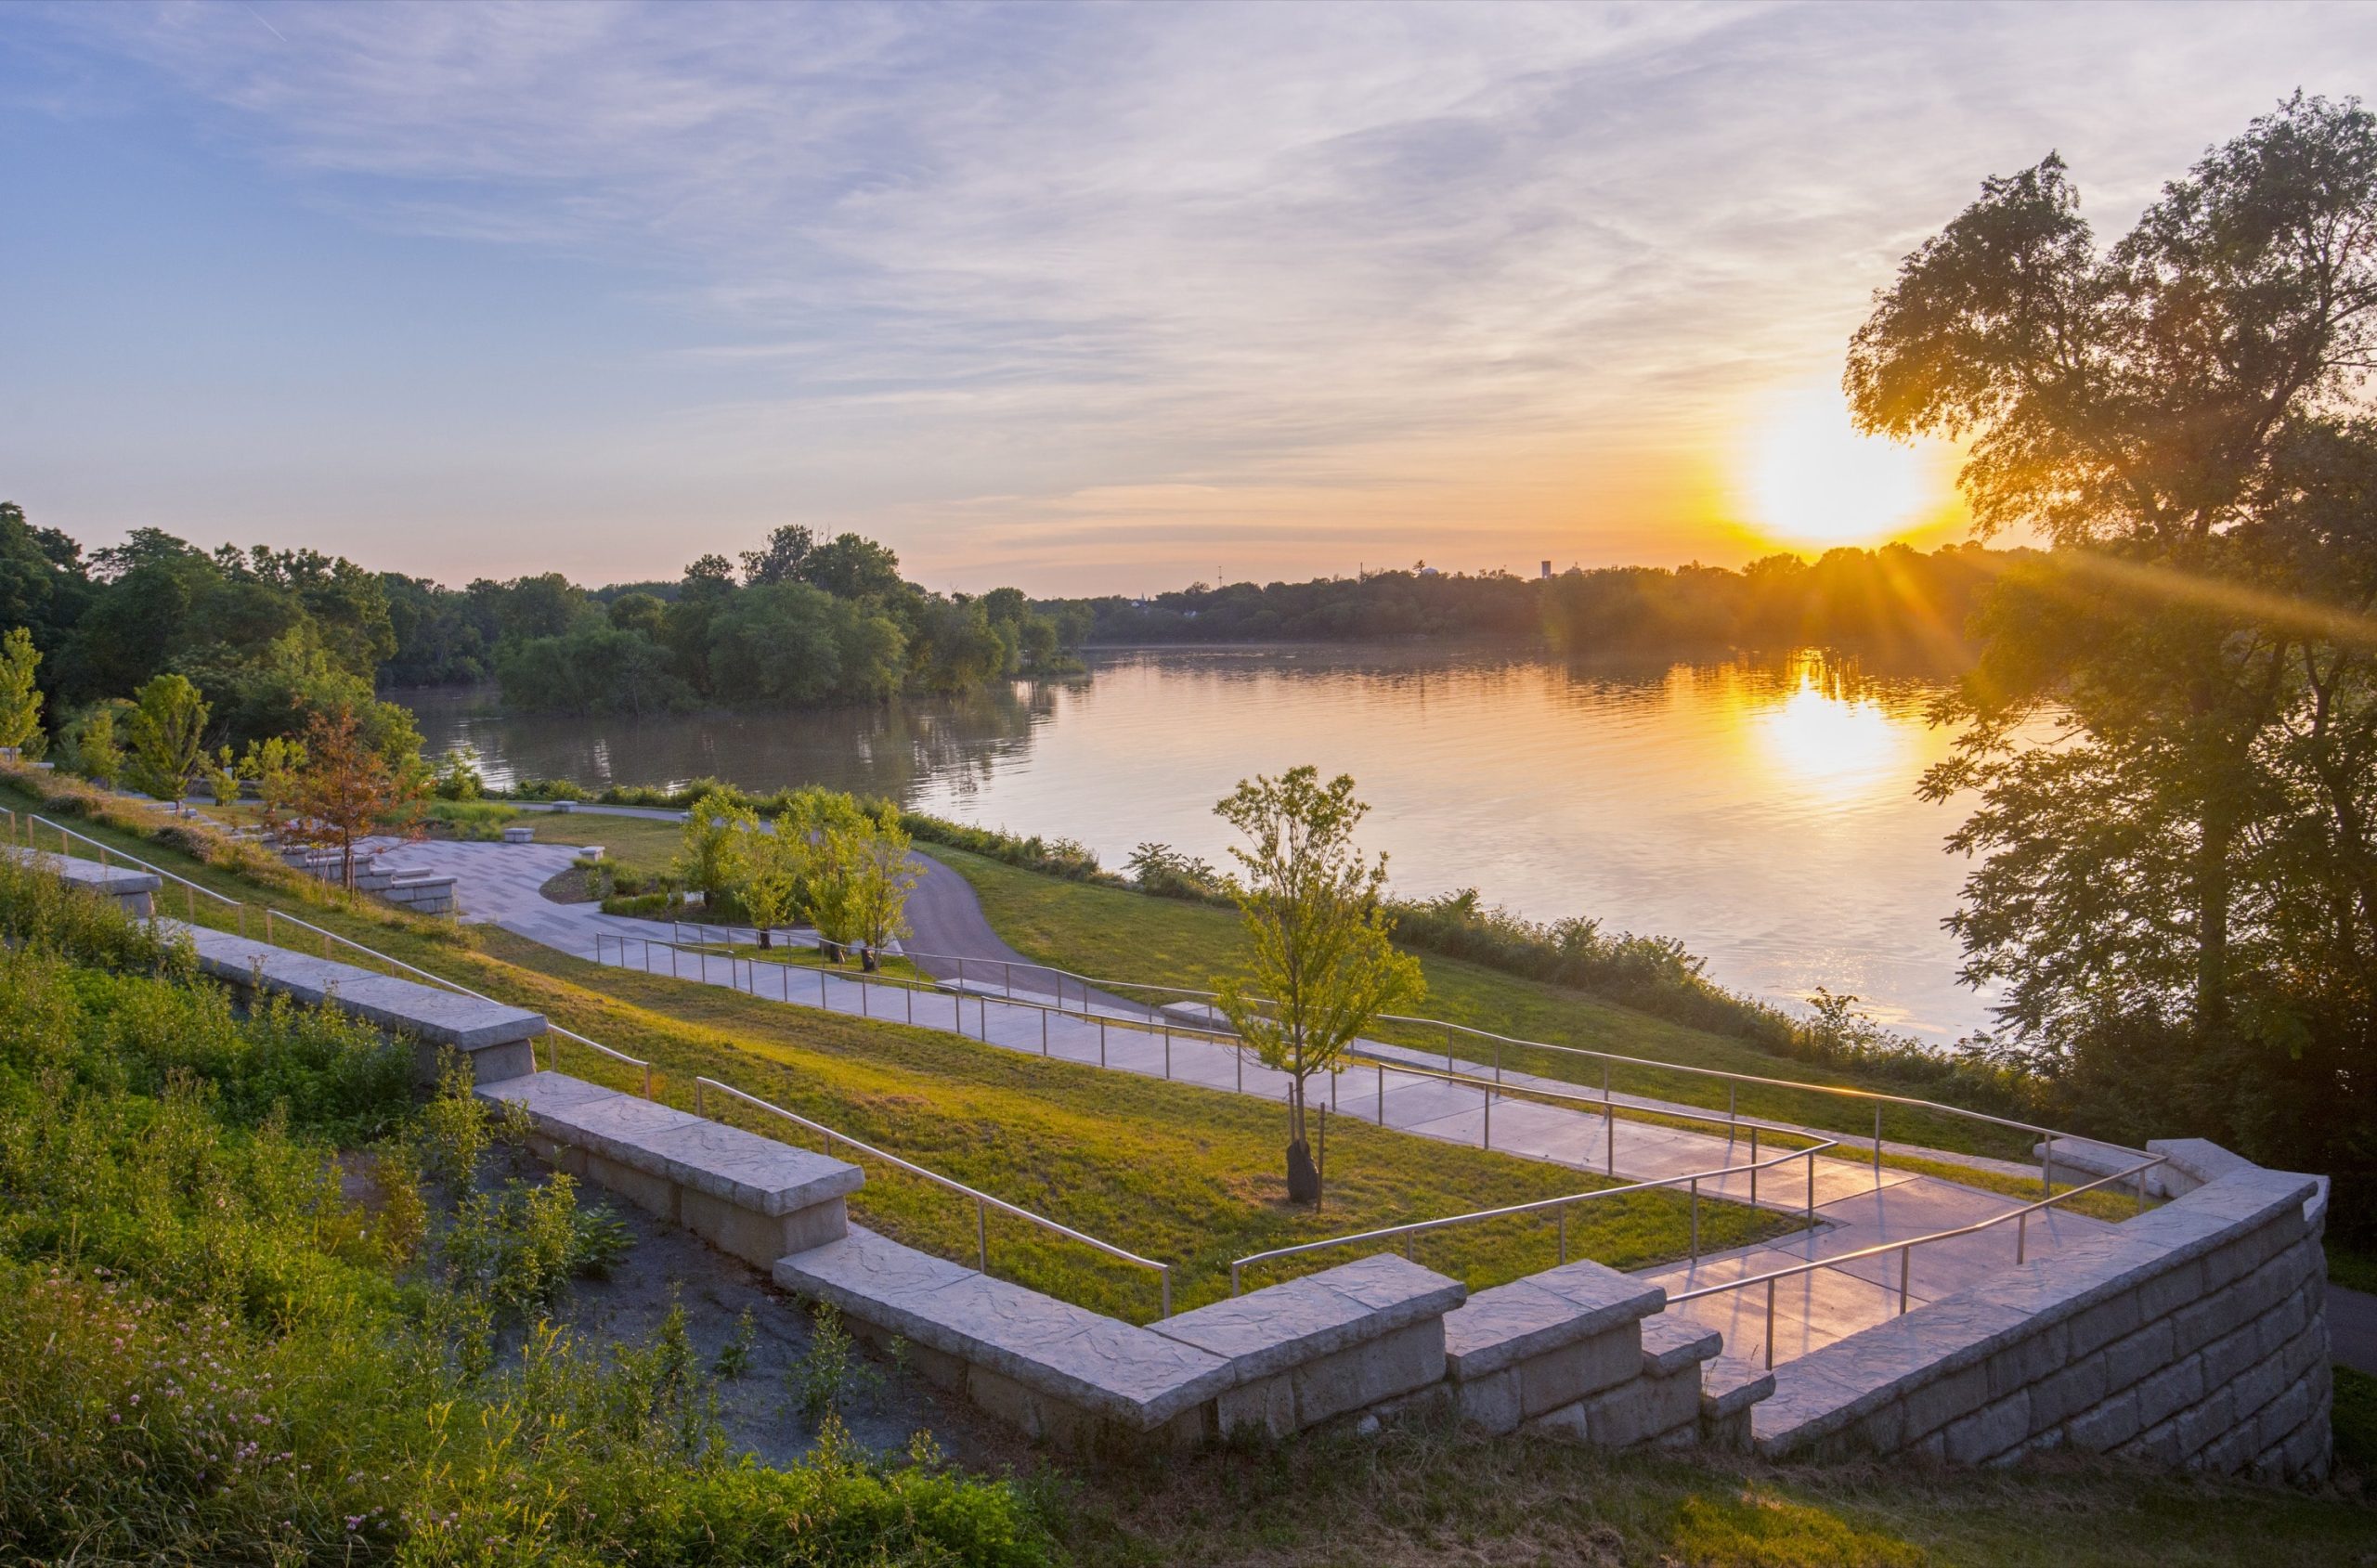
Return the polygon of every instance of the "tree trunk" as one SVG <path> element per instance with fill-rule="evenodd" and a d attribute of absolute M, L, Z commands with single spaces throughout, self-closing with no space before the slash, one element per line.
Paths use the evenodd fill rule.
<path fill-rule="evenodd" d="M 772 948 L 772 930 L 767 927 L 760 927 L 758 931 L 758 946 L 764 951 Z"/>
<path fill-rule="evenodd" d="M 870 944 L 861 948 L 863 972 L 870 973 L 878 972 L 880 965 L 879 953 L 876 947 Z"/>
<path fill-rule="evenodd" d="M 1321 1192 L 1319 1177 L 1306 1142 L 1301 1136 L 1289 1143 L 1286 1152 L 1288 1198 L 1292 1203 L 1318 1203 Z"/>

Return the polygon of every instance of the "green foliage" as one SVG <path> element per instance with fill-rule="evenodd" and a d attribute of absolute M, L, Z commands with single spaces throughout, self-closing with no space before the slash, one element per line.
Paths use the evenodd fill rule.
<path fill-rule="evenodd" d="M 741 875 L 745 846 L 752 823 L 752 813 L 723 792 L 716 792 L 693 802 L 682 832 L 682 847 L 674 867 L 685 888 L 701 893 L 715 918 L 729 901 Z"/>
<path fill-rule="evenodd" d="M 475 802 L 484 792 L 484 784 L 478 769 L 478 756 L 474 749 L 465 746 L 458 746 L 448 751 L 437 766 L 434 792 L 440 800 L 454 802 Z"/>
<path fill-rule="evenodd" d="M 40 716 L 45 699 L 34 682 L 41 658 L 28 628 L 17 626 L 0 640 L 0 747 L 37 747 L 40 734 Z"/>
<path fill-rule="evenodd" d="M 74 770 L 104 788 L 112 788 L 124 767 L 125 756 L 118 738 L 117 715 L 121 704 L 101 703 L 86 710 L 74 732 L 71 762 Z"/>
<path fill-rule="evenodd" d="M 1044 1523 L 1021 1491 L 953 1473 L 929 1451 L 879 1462 L 829 1428 L 810 1461 L 780 1471 L 733 1458 L 718 1423 L 715 1386 L 695 1363 L 679 1314 L 645 1346 L 594 1347 L 546 1324 L 526 1324 L 499 1358 L 492 1324 L 552 1301 L 558 1277 L 617 1253 L 617 1227 L 587 1217 L 565 1181 L 466 1197 L 426 1279 L 399 1280 L 429 1227 L 401 1137 L 359 1165 L 383 1199 L 376 1215 L 346 1201 L 332 1146 L 355 1119 L 309 1113 L 296 1069 L 336 1072 L 315 1048 L 347 1027 L 321 1017 L 236 1018 L 188 981 L 80 969 L 45 938 L 0 951 L 0 1556 L 14 1561 L 565 1563 L 1038 1564 L 1051 1557 Z M 19 908 L 21 888 L 0 885 L 0 907 L 22 932 L 49 929 Z M 280 1064 L 272 1084 L 254 1064 Z"/>
<path fill-rule="evenodd" d="M 1851 343 L 1847 385 L 1861 423 L 1893 435 L 1944 434 L 1968 444 L 1961 483 L 1981 528 L 2034 527 L 2059 545 L 2053 557 L 2007 572 L 1981 615 L 1981 659 L 1937 717 L 1960 723 L 1955 754 L 1925 778 L 1926 797 L 1980 799 L 1950 847 L 1979 861 L 1954 922 L 1972 982 L 2002 986 L 2005 1045 L 2092 1124 L 2129 1142 L 2185 1128 L 2279 1164 L 2377 1169 L 2377 1124 L 2361 1092 L 2377 1060 L 2377 538 L 2369 528 L 2377 464 L 2364 369 L 2377 343 L 2377 259 L 2361 239 L 2377 222 L 2377 118 L 2358 105 L 2297 95 L 2169 184 L 2125 238 L 2100 249 L 2060 159 L 1984 183 L 1980 200 L 1910 256 Z"/>
<path fill-rule="evenodd" d="M 1353 797 L 1354 780 L 1344 774 L 1322 785 L 1315 767 L 1300 766 L 1279 777 L 1244 781 L 1214 809 L 1250 841 L 1230 850 L 1243 875 L 1229 890 L 1240 913 L 1247 950 L 1243 971 L 1216 978 L 1216 1004 L 1266 1066 L 1289 1074 L 1291 1149 L 1305 1143 L 1305 1099 L 1310 1075 L 1336 1069 L 1349 1046 L 1376 1016 L 1425 996 L 1425 982 L 1418 962 L 1394 948 L 1383 902 L 1386 860 L 1366 861 L 1352 836 L 1368 807 Z"/>
<path fill-rule="evenodd" d="M 467 1188 L 476 1178 L 480 1163 L 494 1140 L 487 1111 L 474 1091 L 473 1073 L 466 1063 L 451 1059 L 441 1069 L 435 1091 L 421 1116 L 422 1163 L 428 1174 L 457 1189 Z"/>
<path fill-rule="evenodd" d="M 847 1412 L 853 1399 L 880 1390 L 882 1375 L 858 1356 L 854 1341 L 843 1325 L 838 1308 L 822 1301 L 812 1307 L 810 1345 L 786 1371 L 786 1379 L 796 1406 L 806 1419 L 815 1424 Z"/>
<path fill-rule="evenodd" d="M 138 790 L 175 806 L 187 794 L 191 774 L 203 755 L 202 737 L 210 711 L 197 687 L 179 674 L 160 674 L 139 690 L 129 719 L 130 780 Z"/>

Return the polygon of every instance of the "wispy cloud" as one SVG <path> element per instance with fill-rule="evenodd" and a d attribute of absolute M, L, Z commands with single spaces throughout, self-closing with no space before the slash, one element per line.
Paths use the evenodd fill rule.
<path fill-rule="evenodd" d="M 1561 529 L 1561 554 L 1655 541 L 1662 493 L 1644 465 L 1714 440 L 1747 397 L 1780 382 L 1828 376 L 1870 288 L 1988 174 L 2064 147 L 2116 223 L 2198 149 L 2282 94 L 2377 39 L 2371 12 L 2252 9 L 1234 5 L 1185 6 L 275 6 L 269 37 L 242 6 L 92 7 L 49 16 L 54 30 L 148 64 L 187 96 L 206 136 L 280 171 L 310 200 L 379 230 L 611 259 L 652 276 L 677 324 L 676 367 L 708 384 L 638 440 L 643 460 L 704 475 L 729 511 L 795 486 L 825 509 L 906 532 L 904 545 L 967 577 L 1021 556 L 1078 582 L 1120 551 L 1172 551 L 1178 518 L 1340 534 L 1366 515 L 1383 538 L 1469 525 L 1484 551 Z"/>

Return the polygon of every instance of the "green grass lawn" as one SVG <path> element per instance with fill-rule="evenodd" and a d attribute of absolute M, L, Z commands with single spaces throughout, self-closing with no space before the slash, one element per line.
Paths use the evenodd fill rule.
<path fill-rule="evenodd" d="M 1034 960 L 1102 979 L 1206 989 L 1238 964 L 1239 925 L 1233 911 L 1034 874 L 965 852 L 932 845 L 927 851 L 968 877 L 994 927 L 1014 947 Z M 1568 990 L 1429 953 L 1420 953 L 1429 992 L 1418 1010 L 1426 1016 L 1500 1034 L 1673 1064 L 1814 1083 L 1872 1088 L 1848 1074 L 1776 1057 L 1743 1042 L 1668 1021 Z M 1884 1138 L 1953 1151 L 2027 1159 L 2033 1138 L 1960 1117 L 1893 1107 L 1885 1112 Z M 1744 1085 L 1735 1101 L 1739 1113 L 1870 1136 L 1874 1127 L 1870 1105 L 1802 1090 Z M 1724 1082 L 1623 1064 L 1610 1069 L 1611 1089 L 1722 1110 L 1729 1102 Z M 1603 1064 L 1557 1052 L 1502 1046 L 1503 1069 L 1565 1079 L 1599 1093 Z M 1383 1025 L 1371 1031 L 1378 1038 L 1435 1050 L 1446 1046 L 1446 1030 Z M 1455 1049 L 1465 1060 L 1488 1060 L 1492 1044 L 1455 1034 Z"/>
<path fill-rule="evenodd" d="M 1144 1256 L 1174 1263 L 1176 1309 L 1225 1295 L 1232 1258 L 1305 1239 L 1597 1188 L 1606 1184 L 1568 1170 L 1331 1118 L 1328 1198 L 1321 1213 L 1284 1203 L 1282 1111 L 1236 1095 L 999 1050 L 933 1030 L 797 1010 L 700 983 L 595 965 L 490 927 L 462 927 L 367 902 L 345 909 L 333 894 L 306 918 L 655 1063 L 657 1097 L 690 1108 L 695 1075 L 708 1075 Z M 990 1219 L 992 1265 L 1002 1276 L 1121 1316 L 1151 1318 L 1159 1298 L 1150 1276 L 1016 1220 Z M 1690 1223 L 1685 1197 L 1656 1192 L 1599 1201 L 1573 1212 L 1569 1253 L 1631 1270 L 1683 1254 Z M 975 1213 L 965 1199 L 872 1163 L 867 1186 L 852 1206 L 868 1224 L 946 1257 L 973 1256 Z M 1548 1219 L 1476 1227 L 1421 1241 L 1419 1261 L 1481 1288 L 1555 1263 L 1557 1224 Z M 175 849 L 84 822 L 82 829 L 233 896 L 257 897 L 254 887 Z M 1701 1206 L 1703 1247 L 1713 1251 L 1787 1228 L 1786 1219 L 1709 1200 Z M 632 1070 L 565 1044 L 565 1071 L 633 1088 Z M 201 901 L 201 922 L 228 927 L 229 914 Z M 784 1136 L 787 1124 L 753 1119 L 752 1127 Z"/>
<path fill-rule="evenodd" d="M 646 876 L 665 875 L 682 844 L 682 823 L 580 810 L 565 815 L 542 811 L 521 812 L 519 821 L 534 827 L 538 842 L 582 846 L 602 846 L 607 861 L 623 872 Z"/>

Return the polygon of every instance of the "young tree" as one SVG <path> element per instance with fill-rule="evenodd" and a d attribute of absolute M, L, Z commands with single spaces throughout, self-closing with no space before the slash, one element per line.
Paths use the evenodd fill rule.
<path fill-rule="evenodd" d="M 41 657 L 28 630 L 21 627 L 11 629 L 0 642 L 0 747 L 17 751 L 34 743 L 39 735 L 44 697 L 34 681 Z"/>
<path fill-rule="evenodd" d="M 778 835 L 792 880 L 791 911 L 817 929 L 827 956 L 838 962 L 844 947 L 860 940 L 851 914 L 851 873 L 847 856 L 849 831 L 864 824 L 865 818 L 851 795 L 810 785 L 795 792 L 778 823 Z"/>
<path fill-rule="evenodd" d="M 675 863 L 676 872 L 686 889 L 702 893 L 706 907 L 712 910 L 733 894 L 740 877 L 741 863 L 753 816 L 721 791 L 713 790 L 699 797 L 689 810 Z"/>
<path fill-rule="evenodd" d="M 117 704 L 111 702 L 96 705 L 84 717 L 76 732 L 75 747 L 77 770 L 103 788 L 112 788 L 123 766 L 124 757 L 117 739 L 116 719 Z"/>
<path fill-rule="evenodd" d="M 300 818 L 299 832 L 318 843 L 338 847 L 343 887 L 354 888 L 354 844 L 409 800 L 414 790 L 391 765 L 385 755 L 368 742 L 352 709 L 343 707 L 332 714 L 314 714 L 308 723 L 303 767 L 295 773 L 292 803 Z"/>
<path fill-rule="evenodd" d="M 229 745 L 226 745 L 214 756 L 203 759 L 202 771 L 212 796 L 218 808 L 228 808 L 238 803 L 240 791 L 240 778 L 235 770 L 234 755 Z"/>
<path fill-rule="evenodd" d="M 1217 980 L 1218 1008 L 1265 1065 L 1290 1076 L 1287 1176 L 1291 1201 L 1318 1201 L 1320 1183 L 1305 1138 L 1306 1083 L 1314 1073 L 1335 1069 L 1360 1031 L 1380 1013 L 1425 995 L 1418 960 L 1393 948 L 1383 900 L 1385 856 L 1369 862 L 1353 842 L 1353 831 L 1369 808 L 1353 797 L 1354 780 L 1343 774 L 1322 786 L 1314 766 L 1242 783 L 1214 809 L 1251 842 L 1231 849 L 1244 875 L 1229 886 L 1247 938 L 1247 975 Z"/>
<path fill-rule="evenodd" d="M 835 868 L 834 919 L 844 939 L 860 946 L 863 967 L 870 973 L 880 968 L 882 947 L 906 934 L 903 907 L 920 875 L 910 856 L 910 838 L 902 827 L 896 809 L 887 803 L 876 817 L 859 816 L 857 821 L 826 829 L 830 861 Z"/>
<path fill-rule="evenodd" d="M 202 738 L 210 709 L 196 687 L 182 675 L 168 673 L 156 676 L 140 688 L 129 720 L 130 780 L 140 790 L 178 810 L 203 752 Z"/>
<path fill-rule="evenodd" d="M 268 823 L 285 822 L 294 809 L 298 780 L 308 760 L 303 742 L 284 737 L 273 737 L 260 742 L 251 741 L 236 770 L 238 778 L 256 783 L 264 814 Z"/>
<path fill-rule="evenodd" d="M 789 923 L 797 908 L 801 846 L 795 841 L 796 829 L 790 811 L 781 812 L 766 832 L 754 821 L 741 848 L 735 892 L 747 918 L 756 928 L 760 948 L 772 948 L 773 929 Z"/>

